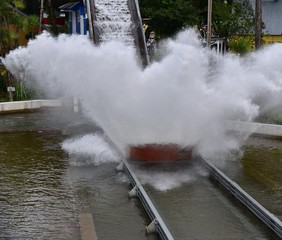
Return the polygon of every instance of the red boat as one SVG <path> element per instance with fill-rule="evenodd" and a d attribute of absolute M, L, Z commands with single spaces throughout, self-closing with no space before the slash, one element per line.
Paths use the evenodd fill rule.
<path fill-rule="evenodd" d="M 132 161 L 154 162 L 161 162 L 159 163 L 168 162 L 172 162 L 188 160 L 192 157 L 192 148 L 190 147 L 181 148 L 179 145 L 175 144 L 145 144 L 147 145 L 130 146 L 129 155 L 129 160 Z"/>

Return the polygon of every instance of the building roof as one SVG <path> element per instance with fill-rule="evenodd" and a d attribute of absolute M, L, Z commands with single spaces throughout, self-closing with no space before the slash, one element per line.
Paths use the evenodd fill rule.
<path fill-rule="evenodd" d="M 60 10 L 63 11 L 71 11 L 76 10 L 80 8 L 81 4 L 80 2 L 70 2 L 72 3 L 67 3 L 59 7 Z"/>

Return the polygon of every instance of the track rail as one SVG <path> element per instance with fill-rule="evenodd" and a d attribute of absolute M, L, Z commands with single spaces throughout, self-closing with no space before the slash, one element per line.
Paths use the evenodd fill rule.
<path fill-rule="evenodd" d="M 142 185 L 134 173 L 126 160 L 125 159 L 117 169 L 119 171 L 124 171 L 127 175 L 133 187 L 133 189 L 129 192 L 129 196 L 134 197 L 136 197 L 135 196 L 139 198 L 149 217 L 152 222 L 150 224 L 146 229 L 148 234 L 149 233 L 154 232 L 158 233 L 161 238 L 161 239 L 168 240 L 172 240 L 174 239 L 164 222 L 155 207 L 151 200 L 142 186 Z"/>
<path fill-rule="evenodd" d="M 235 182 L 230 179 L 222 172 L 210 163 L 201 157 L 198 158 L 200 163 L 209 173 L 211 177 L 212 177 L 217 181 L 230 193 L 238 200 L 251 212 L 263 223 L 273 232 L 280 238 L 282 239 L 282 223 L 275 215 L 271 213 L 266 209 L 246 192 Z M 125 159 L 117 169 L 119 171 L 124 171 L 127 175 L 133 187 L 133 188 L 129 193 L 129 197 L 138 197 L 140 200 L 148 215 L 152 221 L 148 227 L 146 227 L 148 233 L 154 232 L 158 233 L 161 239 L 174 239 L 165 224 L 143 187 L 126 160 Z"/>
<path fill-rule="evenodd" d="M 246 192 L 235 182 L 228 178 L 227 176 L 214 166 L 201 157 L 199 157 L 200 163 L 207 169 L 211 176 L 221 184 L 228 191 L 237 199 L 249 210 L 258 218 L 270 229 L 280 238 L 282 239 L 282 223 L 276 216 L 271 213 L 260 204 Z"/>

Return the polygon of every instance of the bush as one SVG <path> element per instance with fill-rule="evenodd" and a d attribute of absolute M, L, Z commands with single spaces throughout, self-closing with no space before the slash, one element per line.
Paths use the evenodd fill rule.
<path fill-rule="evenodd" d="M 0 101 L 9 101 L 7 89 L 8 85 L 9 86 L 15 87 L 15 91 L 13 95 L 13 100 L 17 101 L 28 100 L 33 99 L 37 97 L 37 91 L 33 88 L 14 78 L 12 74 L 8 72 L 8 71 L 5 67 L 5 66 L 0 64 Z"/>
<path fill-rule="evenodd" d="M 237 39 L 233 39 L 229 42 L 229 46 L 232 52 L 235 53 L 242 55 L 246 54 L 247 53 L 252 49 L 252 44 L 251 40 L 244 38 L 239 38 Z"/>
<path fill-rule="evenodd" d="M 280 106 L 281 107 L 276 107 L 264 112 L 258 116 L 255 120 L 255 121 L 263 123 L 273 124 L 277 124 L 282 125 L 282 107 Z"/>

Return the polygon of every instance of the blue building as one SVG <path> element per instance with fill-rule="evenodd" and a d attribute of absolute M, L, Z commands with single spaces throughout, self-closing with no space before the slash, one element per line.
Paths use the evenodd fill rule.
<path fill-rule="evenodd" d="M 85 6 L 83 3 L 79 2 L 72 2 L 63 5 L 59 7 L 61 11 L 61 12 L 65 12 L 68 13 L 69 21 L 69 32 L 70 34 L 74 34 L 87 35 L 87 16 L 85 10 Z"/>

